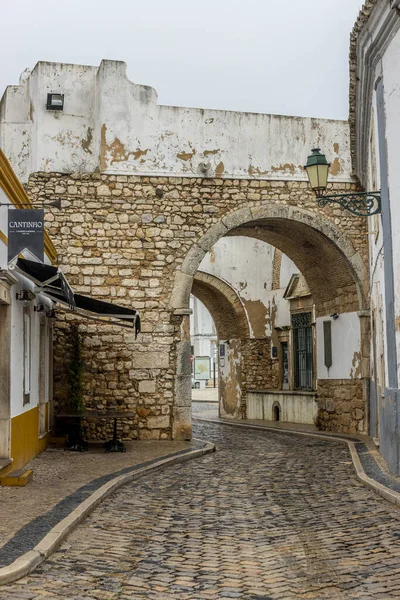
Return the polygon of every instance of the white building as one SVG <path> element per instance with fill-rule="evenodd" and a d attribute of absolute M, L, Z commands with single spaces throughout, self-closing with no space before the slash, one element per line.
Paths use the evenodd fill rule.
<path fill-rule="evenodd" d="M 371 341 L 370 434 L 379 439 L 380 448 L 392 472 L 400 474 L 400 392 L 399 388 L 400 366 L 400 143 L 399 131 L 400 125 L 400 0 L 369 0 L 365 5 L 354 28 L 352 36 L 351 59 L 350 117 L 353 143 L 353 159 L 355 172 L 367 191 L 381 190 L 382 214 L 369 219 L 370 272 L 371 276 Z"/>
<path fill-rule="evenodd" d="M 217 335 L 215 325 L 211 315 L 204 304 L 197 298 L 192 295 L 190 301 L 190 305 L 192 312 L 190 323 L 191 353 L 193 380 L 192 386 L 202 388 L 208 385 L 218 385 Z M 203 374 L 199 373 L 200 378 L 196 378 L 197 364 L 199 361 L 207 367 L 207 361 L 208 365 L 207 371 Z"/>
<path fill-rule="evenodd" d="M 30 204 L 29 199 L 15 175 L 2 151 L 0 149 L 0 202 L 6 205 L 0 207 L 0 415 L 0 480 L 7 474 L 20 468 L 48 445 L 52 415 L 52 337 L 53 333 L 52 304 L 50 300 L 34 292 L 34 284 L 28 279 L 8 268 L 7 253 L 7 211 L 17 209 Z M 46 235 L 45 237 L 45 262 L 49 265 L 56 256 L 56 250 Z"/>

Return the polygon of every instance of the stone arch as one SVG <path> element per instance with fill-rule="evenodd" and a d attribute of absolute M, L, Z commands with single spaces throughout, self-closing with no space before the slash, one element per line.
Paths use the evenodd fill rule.
<path fill-rule="evenodd" d="M 219 340 L 226 349 L 224 361 L 224 365 L 219 364 L 219 384 L 218 388 L 219 402 L 219 412 L 221 416 L 237 418 L 241 415 L 243 400 L 245 392 L 245 382 L 242 375 L 242 344 L 244 340 L 250 337 L 250 326 L 246 312 L 238 294 L 226 281 L 209 273 L 198 271 L 194 276 L 192 292 L 208 309 L 214 321 Z"/>
<path fill-rule="evenodd" d="M 279 249 L 295 263 L 305 278 L 315 303 L 316 316 L 325 316 L 334 313 L 358 313 L 360 317 L 367 317 L 360 320 L 361 339 L 359 359 L 360 369 L 359 379 L 352 379 L 347 391 L 355 400 L 344 412 L 340 406 L 341 398 L 332 399 L 336 386 L 340 393 L 342 389 L 335 381 L 318 380 L 318 423 L 321 428 L 348 432 L 363 431 L 363 420 L 358 419 L 357 430 L 351 429 L 350 421 L 345 423 L 341 414 L 357 415 L 356 406 L 367 406 L 367 384 L 363 383 L 368 377 L 368 271 L 361 254 L 353 245 L 363 241 L 355 227 L 352 231 L 345 223 L 346 229 L 351 233 L 346 233 L 330 219 L 318 213 L 287 205 L 271 203 L 267 205 L 240 208 L 227 214 L 208 228 L 186 254 L 180 269 L 176 271 L 170 302 L 170 306 L 175 315 L 188 315 L 191 292 L 195 275 L 204 256 L 221 237 L 229 235 L 244 235 L 262 240 Z M 181 342 L 177 348 L 177 372 L 176 380 L 179 385 L 183 356 L 180 350 L 186 342 Z M 188 421 L 180 422 L 179 408 L 173 425 L 178 434 L 181 427 L 191 430 Z M 190 390 L 183 385 L 176 396 L 178 404 L 190 395 Z"/>
<path fill-rule="evenodd" d="M 365 310 L 368 305 L 368 273 L 362 257 L 354 247 L 350 237 L 331 221 L 316 213 L 282 204 L 271 204 L 267 206 L 248 207 L 229 213 L 216 223 L 194 244 L 185 257 L 181 269 L 176 272 L 174 287 L 171 297 L 171 307 L 178 310 L 188 308 L 194 276 L 204 256 L 221 237 L 228 235 L 244 235 L 263 240 L 279 249 L 295 262 L 306 279 L 316 305 L 317 313 L 326 315 L 330 311 L 345 312 L 349 310 Z"/>
<path fill-rule="evenodd" d="M 202 271 L 197 271 L 194 277 L 192 291 L 193 295 L 197 297 L 206 307 L 212 316 L 220 339 L 228 339 L 237 337 L 244 338 L 250 337 L 250 328 L 246 312 L 240 299 L 236 291 L 226 282 L 220 278 Z"/>

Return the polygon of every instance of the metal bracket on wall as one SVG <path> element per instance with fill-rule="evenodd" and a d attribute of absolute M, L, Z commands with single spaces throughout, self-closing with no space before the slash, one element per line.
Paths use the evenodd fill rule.
<path fill-rule="evenodd" d="M 335 203 L 357 216 L 366 217 L 381 213 L 381 192 L 353 192 L 353 193 L 322 196 L 317 197 L 318 206 L 323 208 L 328 204 Z"/>

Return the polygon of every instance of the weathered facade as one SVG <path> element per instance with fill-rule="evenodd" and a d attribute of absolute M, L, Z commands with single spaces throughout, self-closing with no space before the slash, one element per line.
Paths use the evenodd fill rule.
<path fill-rule="evenodd" d="M 128 82 L 123 64 L 105 60 L 99 68 L 39 63 L 24 83 L 8 89 L 1 105 L 0 139 L 34 200 L 62 198 L 64 209 L 47 213 L 47 227 L 57 247 L 60 262 L 75 290 L 98 298 L 118 298 L 118 303 L 140 309 L 144 332 L 136 342 L 133 334 L 103 326 L 81 325 L 85 335 L 86 405 L 100 407 L 118 405 L 135 409 L 137 417 L 124 423 L 124 435 L 135 438 L 187 438 L 191 436 L 190 293 L 221 308 L 211 309 L 220 340 L 229 340 L 230 377 L 224 384 L 238 393 L 223 393 L 224 414 L 236 419 L 246 415 L 246 398 L 243 392 L 246 377 L 259 384 L 250 359 L 259 350 L 242 348 L 240 340 L 250 338 L 248 321 L 237 294 L 197 274 L 203 259 L 221 237 L 238 235 L 265 241 L 293 261 L 306 280 L 315 306 L 317 348 L 325 342 L 318 338 L 318 320 L 330 320 L 333 313 L 341 317 L 332 323 L 332 343 L 341 338 L 338 324 L 343 315 L 350 323 L 351 348 L 356 348 L 351 356 L 335 355 L 335 371 L 320 375 L 317 363 L 315 377 L 318 396 L 318 420 L 320 427 L 346 431 L 365 431 L 369 372 L 368 297 L 368 249 L 365 219 L 353 217 L 335 208 L 318 209 L 306 182 L 302 168 L 311 147 L 320 144 L 331 158 L 332 191 L 347 191 L 355 185 L 350 173 L 349 126 L 343 122 L 158 106 L 154 90 Z M 63 335 L 68 321 L 58 322 L 55 397 L 61 401 L 65 395 Z M 64 110 L 54 114 L 43 106 L 47 91 L 64 93 Z M 279 259 L 277 255 L 273 278 L 277 286 Z"/>
<path fill-rule="evenodd" d="M 14 470 L 18 470 L 48 445 L 52 423 L 52 405 L 53 331 L 52 302 L 36 291 L 32 282 L 9 268 L 7 262 L 7 218 L 8 210 L 15 210 L 29 206 L 30 200 L 14 173 L 3 153 L 0 150 L 0 201 L 3 205 L 0 209 L 0 481 L 5 484 L 4 477 Z M 48 264 L 56 258 L 56 250 L 47 235 L 45 241 L 45 262 Z M 22 292 L 29 292 L 28 300 L 23 300 Z"/>
<path fill-rule="evenodd" d="M 371 344 L 370 433 L 376 438 L 392 472 L 400 474 L 400 447 L 399 424 L 400 411 L 399 368 L 400 344 L 400 214 L 399 210 L 400 179 L 398 165 L 399 153 L 398 138 L 400 101 L 399 84 L 400 34 L 400 1 L 369 0 L 365 4 L 355 25 L 351 38 L 350 89 L 350 118 L 353 162 L 355 174 L 367 191 L 381 190 L 382 214 L 369 219 L 370 284 L 371 294 Z"/>

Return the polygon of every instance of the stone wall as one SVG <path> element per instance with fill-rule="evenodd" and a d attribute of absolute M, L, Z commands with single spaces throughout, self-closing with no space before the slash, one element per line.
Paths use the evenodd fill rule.
<path fill-rule="evenodd" d="M 364 421 L 365 411 L 364 385 L 366 380 L 360 379 L 326 380 L 319 379 L 317 385 L 318 407 L 318 420 L 317 424 L 320 429 L 325 430 L 348 433 L 360 433 L 364 432 L 367 425 Z"/>
<path fill-rule="evenodd" d="M 185 312 L 189 307 L 189 296 L 176 281 L 190 282 L 204 255 L 219 237 L 245 224 L 245 235 L 261 238 L 278 247 L 294 261 L 306 278 L 319 313 L 341 312 L 366 301 L 367 277 L 367 249 L 366 220 L 349 215 L 336 208 L 319 209 L 305 182 L 217 179 L 145 177 L 123 175 L 36 173 L 29 178 L 28 191 L 33 200 L 47 201 L 61 198 L 64 209 L 46 212 L 46 226 L 58 250 L 59 263 L 76 292 L 139 309 L 142 320 L 142 332 L 136 341 L 132 331 L 114 326 L 98 325 L 83 321 L 81 326 L 86 335 L 85 347 L 88 374 L 85 399 L 88 406 L 120 406 L 137 412 L 138 417 L 125 424 L 126 438 L 169 438 L 174 428 L 187 437 L 190 418 L 190 396 L 183 385 L 179 398 L 176 375 L 191 379 L 181 357 L 183 335 L 189 337 L 189 327 L 182 325 Z M 60 336 L 56 343 L 56 372 L 55 398 L 61 398 L 64 393 L 62 378 L 56 373 L 67 367 L 62 341 Z M 350 184 L 338 184 L 333 190 L 348 191 Z M 354 284 L 352 272 L 359 277 L 358 287 Z M 347 259 L 337 248 L 336 243 L 347 255 Z M 245 221 L 254 223 L 247 230 Z M 63 328 L 61 317 L 57 332 Z"/>
<path fill-rule="evenodd" d="M 279 361 L 271 359 L 271 339 L 267 338 L 261 339 L 247 339 L 242 345 L 243 367 L 245 375 L 245 384 L 246 390 L 254 390 L 279 389 Z"/>

